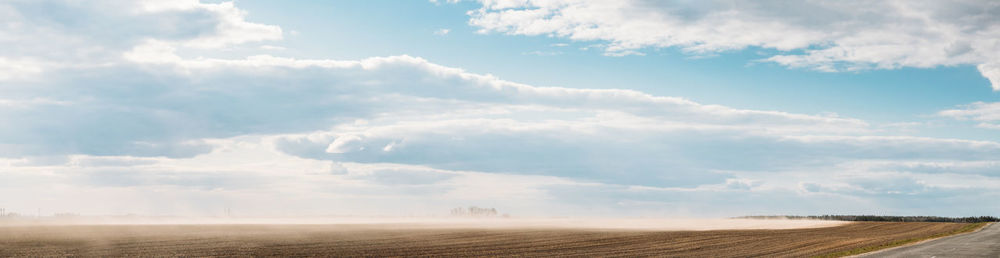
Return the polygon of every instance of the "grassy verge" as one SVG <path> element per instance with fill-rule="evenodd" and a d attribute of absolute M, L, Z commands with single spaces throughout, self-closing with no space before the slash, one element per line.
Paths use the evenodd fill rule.
<path fill-rule="evenodd" d="M 989 224 L 991 222 L 981 222 L 979 223 L 971 223 L 953 231 L 921 237 L 912 238 L 897 240 L 876 245 L 857 248 L 823 255 L 815 256 L 813 257 L 821 257 L 825 258 L 830 257 L 841 257 L 861 254 L 884 249 L 901 246 L 926 240 L 964 233 L 972 232 Z"/>

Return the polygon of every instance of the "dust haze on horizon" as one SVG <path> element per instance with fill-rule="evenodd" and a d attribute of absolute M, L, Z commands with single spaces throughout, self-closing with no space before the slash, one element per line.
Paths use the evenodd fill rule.
<path fill-rule="evenodd" d="M 341 220 L 450 220 L 449 208 L 475 206 L 495 209 L 513 219 L 488 220 L 497 225 L 588 223 L 622 225 L 644 220 L 693 220 L 755 215 L 807 215 L 842 214 L 975 216 L 1000 214 L 1000 206 L 986 205 L 1000 198 L 1000 10 L 995 1 L 956 1 L 751 3 L 723 1 L 497 1 L 317 2 L 237 1 L 15 0 L 0 2 L 0 208 L 25 220 L 75 214 L 82 218 L 112 217 L 181 218 L 209 222 L 226 217 L 278 222 Z M 833 222 L 720 222 L 733 227 L 804 227 Z"/>
<path fill-rule="evenodd" d="M 716 230 L 791 229 L 829 227 L 844 225 L 851 222 L 841 221 L 816 220 L 758 219 L 654 218 L 523 218 L 512 217 L 499 218 L 451 217 L 328 217 L 155 217 L 131 216 L 84 216 L 72 217 L 62 216 L 60 217 L 44 217 L 9 219 L 0 219 L 0 227 L 39 226 L 88 226 L 111 225 L 340 225 L 346 227 L 365 227 L 375 229 L 563 229 L 648 231 L 693 231 Z"/>

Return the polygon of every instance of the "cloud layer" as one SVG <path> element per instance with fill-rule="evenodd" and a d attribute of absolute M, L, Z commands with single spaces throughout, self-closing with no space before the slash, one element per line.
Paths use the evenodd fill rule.
<path fill-rule="evenodd" d="M 726 107 L 628 90 L 532 86 L 440 65 L 421 58 L 405 55 L 354 60 L 299 59 L 257 54 L 253 51 L 282 38 L 281 27 L 245 21 L 246 14 L 231 3 L 203 4 L 196 2 L 107 2 L 86 6 L 73 1 L 26 1 L 0 4 L 3 41 L 12 47 L 0 50 L 0 66 L 16 71 L 0 77 L 0 170 L 0 200 L 16 210 L 40 207 L 88 213 L 210 214 L 232 205 L 253 215 L 326 214 L 441 214 L 453 206 L 474 205 L 493 206 L 520 215 L 736 215 L 774 213 L 931 213 L 935 215 L 976 215 L 999 210 L 971 205 L 997 197 L 1000 142 L 907 136 L 861 119 Z M 944 111 L 945 115 L 992 122 L 976 103 L 967 110 Z M 741 43 L 694 43 L 689 47 L 715 50 L 745 47 Z M 518 12 L 495 2 L 485 12 Z M 130 24 L 118 32 L 103 30 L 101 24 Z M 622 42 L 619 51 L 643 47 Z M 102 200 L 101 205 L 85 205 L 79 200 Z M 774 48 L 797 47 L 793 42 L 777 44 Z"/>
<path fill-rule="evenodd" d="M 871 69 L 895 69 L 903 67 L 931 68 L 940 66 L 975 65 L 992 84 L 995 91 L 1000 88 L 1000 27 L 1000 4 L 993 1 L 805 1 L 792 3 L 781 1 L 736 2 L 730 1 L 582 1 L 482 0 L 482 8 L 471 12 L 470 24 L 479 27 L 481 32 L 498 32 L 517 35 L 548 35 L 580 41 L 606 41 L 605 52 L 609 55 L 637 54 L 644 48 L 677 47 L 694 54 L 708 54 L 757 47 L 776 50 L 773 55 L 762 60 L 796 68 L 806 68 L 824 71 L 849 71 Z"/>

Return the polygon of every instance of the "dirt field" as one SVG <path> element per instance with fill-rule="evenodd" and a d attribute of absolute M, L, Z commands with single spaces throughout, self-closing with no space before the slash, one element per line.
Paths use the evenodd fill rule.
<path fill-rule="evenodd" d="M 402 225 L 144 225 L 8 226 L 0 227 L 0 257 L 13 256 L 295 256 L 572 256 L 683 256 L 688 257 L 811 256 L 955 230 L 965 225 L 952 223 L 890 223 L 862 222 L 833 227 L 771 230 L 653 231 L 539 228 L 521 229 L 504 228 L 476 229 L 409 227 Z"/>

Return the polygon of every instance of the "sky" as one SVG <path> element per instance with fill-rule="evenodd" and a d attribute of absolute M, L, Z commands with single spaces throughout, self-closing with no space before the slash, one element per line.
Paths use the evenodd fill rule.
<path fill-rule="evenodd" d="M 1000 3 L 989 1 L 805 1 L 801 2 L 502 0 L 458 1 L 125 1 L 0 1 L 0 190 L 0 207 L 23 213 L 137 214 L 163 216 L 216 216 L 228 209 L 241 216 L 381 215 L 386 216 L 435 216 L 463 206 L 492 207 L 514 216 L 701 217 L 784 214 L 861 214 L 971 216 L 1000 214 L 1000 206 L 990 204 L 1000 196 L 1000 30 Z"/>

